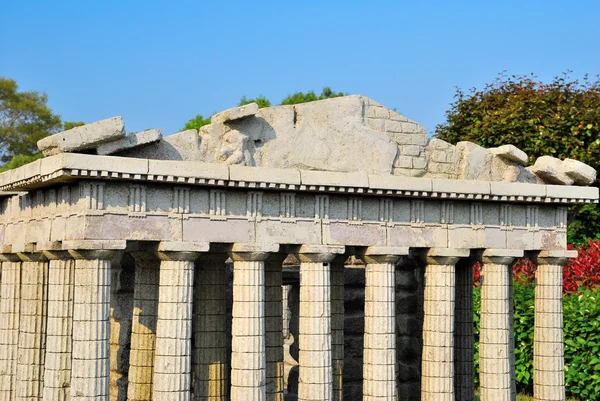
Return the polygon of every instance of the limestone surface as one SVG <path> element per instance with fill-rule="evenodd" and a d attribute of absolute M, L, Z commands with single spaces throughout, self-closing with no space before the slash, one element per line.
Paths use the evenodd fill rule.
<path fill-rule="evenodd" d="M 580 185 L 589 185 L 593 183 L 596 179 L 597 174 L 596 170 L 588 165 L 577 160 L 571 159 L 565 159 L 562 163 L 563 171 L 564 169 L 565 174 L 574 180 L 575 184 Z"/>
<path fill-rule="evenodd" d="M 503 145 L 499 147 L 495 148 L 489 148 L 488 151 L 504 159 L 512 161 L 521 165 L 526 166 L 528 162 L 528 157 L 526 153 L 519 149 L 513 145 L 509 144 L 507 145 Z"/>
<path fill-rule="evenodd" d="M 129 134 L 128 136 L 119 140 L 101 145 L 96 150 L 98 155 L 107 155 L 119 152 L 138 146 L 153 143 L 159 141 L 162 137 L 162 131 L 158 129 L 150 129 L 141 132 Z"/>
<path fill-rule="evenodd" d="M 211 119 L 212 123 L 218 124 L 241 119 L 246 117 L 253 116 L 257 114 L 259 110 L 257 103 L 251 103 L 246 105 L 238 107 L 225 110 L 212 116 Z"/>
<path fill-rule="evenodd" d="M 45 156 L 49 156 L 65 152 L 74 152 L 87 150 L 95 148 L 100 145 L 118 140 L 125 137 L 124 120 L 118 116 L 77 127 L 42 139 L 37 144 L 39 149 Z"/>
<path fill-rule="evenodd" d="M 255 103 L 225 110 L 212 116 L 211 124 L 204 126 L 198 131 L 193 129 L 162 137 L 160 130 L 149 130 L 124 137 L 123 120 L 118 117 L 86 125 L 41 140 L 38 145 L 45 155 L 67 152 L 95 152 L 101 155 L 113 154 L 130 158 L 178 161 L 194 161 L 230 165 L 242 168 L 257 167 L 311 171 L 451 179 L 569 185 L 589 185 L 596 180 L 596 171 L 591 167 L 576 160 L 561 160 L 545 156 L 539 158 L 534 166 L 526 167 L 529 161 L 528 154 L 510 144 L 488 149 L 471 142 L 460 142 L 454 145 L 437 138 L 428 139 L 425 129 L 419 124 L 364 96 L 354 95 L 294 105 L 284 105 L 260 109 Z M 33 163 L 31 168 L 42 165 Z"/>
<path fill-rule="evenodd" d="M 187 161 L 194 161 L 203 160 L 198 157 L 200 153 L 200 144 L 201 140 L 197 130 L 192 129 L 167 136 L 156 142 L 145 146 L 141 146 L 129 149 L 126 153 L 126 157 L 148 159 Z"/>
<path fill-rule="evenodd" d="M 394 161 L 399 151 L 398 145 L 388 133 L 376 130 L 369 126 L 366 119 L 367 100 L 359 95 L 289 106 L 281 106 L 262 109 L 252 118 L 231 120 L 226 124 L 217 121 L 199 130 L 202 137 L 200 159 L 204 161 L 267 167 L 297 167 L 308 170 L 341 171 L 365 171 L 375 173 L 392 173 Z"/>
<path fill-rule="evenodd" d="M 527 169 L 546 182 L 551 184 L 566 185 L 570 185 L 574 184 L 574 179 L 567 175 L 561 160 L 550 156 L 541 156 L 536 161 L 534 165 Z"/>

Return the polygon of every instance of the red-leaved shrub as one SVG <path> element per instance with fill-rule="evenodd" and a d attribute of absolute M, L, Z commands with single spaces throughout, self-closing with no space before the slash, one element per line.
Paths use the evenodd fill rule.
<path fill-rule="evenodd" d="M 587 244 L 576 248 L 578 255 L 575 259 L 570 259 L 563 268 L 563 293 L 576 293 L 580 287 L 592 289 L 600 283 L 600 241 L 595 242 L 590 239 Z M 517 261 L 513 266 L 513 280 L 523 283 L 529 283 L 534 281 L 535 277 L 536 266 L 530 259 L 524 258 Z M 480 285 L 481 263 L 476 263 L 473 267 L 474 286 L 476 287 Z M 572 244 L 568 244 L 568 250 L 574 249 Z"/>
<path fill-rule="evenodd" d="M 575 249 L 579 252 L 577 257 L 569 260 L 563 268 L 563 293 L 575 293 L 580 287 L 592 289 L 600 283 L 600 241 L 595 242 L 590 239 L 586 247 L 583 245 Z M 567 249 L 573 249 L 570 243 Z"/>

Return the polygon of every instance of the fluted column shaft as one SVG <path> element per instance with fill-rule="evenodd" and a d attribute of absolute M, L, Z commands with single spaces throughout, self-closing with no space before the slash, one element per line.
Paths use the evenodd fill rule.
<path fill-rule="evenodd" d="M 265 263 L 265 335 L 266 341 L 265 345 L 266 353 L 266 397 L 267 401 L 283 401 L 284 377 L 283 379 L 284 367 L 283 342 L 282 329 L 283 331 L 282 312 L 282 263 L 287 255 L 283 254 L 276 254 L 269 257 Z"/>
<path fill-rule="evenodd" d="M 480 400 L 485 401 L 514 401 L 516 397 L 515 384 L 514 359 L 513 316 L 512 272 L 511 265 L 516 257 L 522 256 L 523 252 L 504 250 L 500 252 L 492 252 L 485 250 L 483 256 L 483 266 L 481 276 L 481 300 L 479 364 L 480 374 Z"/>
<path fill-rule="evenodd" d="M 421 390 L 421 400 L 451 401 L 455 400 L 454 389 L 454 330 L 455 286 L 455 265 L 460 257 L 468 257 L 470 251 L 459 249 L 431 248 L 425 256 L 426 269 L 425 267 L 423 338 Z"/>
<path fill-rule="evenodd" d="M 109 399 L 110 376 L 110 278 L 111 261 L 116 251 L 106 250 L 70 250 L 69 252 L 75 259 L 73 323 L 71 377 L 71 401 L 105 401 Z"/>
<path fill-rule="evenodd" d="M 345 262 L 347 258 L 345 255 L 339 255 L 330 263 L 331 299 L 331 323 L 332 353 L 333 401 L 343 401 L 343 388 L 342 384 L 343 376 L 344 353 L 344 272 Z"/>
<path fill-rule="evenodd" d="M 541 251 L 537 258 L 536 285 L 535 289 L 534 346 L 534 358 L 533 362 L 534 370 L 534 401 L 565 401 L 564 361 L 563 322 L 562 299 L 562 267 L 567 261 L 569 257 L 576 257 L 576 251 Z"/>
<path fill-rule="evenodd" d="M 475 261 L 461 261 L 456 266 L 455 317 L 454 350 L 454 381 L 455 399 L 463 401 L 474 401 L 474 341 L 473 318 L 473 277 L 472 266 Z"/>
<path fill-rule="evenodd" d="M 197 269 L 194 290 L 194 319 L 193 323 L 194 353 L 193 363 L 194 391 L 194 401 L 226 401 L 228 396 L 228 380 L 229 371 L 227 362 L 226 325 L 226 288 L 227 282 L 225 262 L 227 255 L 223 254 L 216 254 L 203 257 L 201 263 L 201 268 Z"/>
<path fill-rule="evenodd" d="M 163 401 L 189 401 L 191 396 L 192 322 L 194 262 L 201 255 L 197 252 L 183 251 L 160 251 L 158 254 L 161 261 L 160 268 L 160 280 L 154 364 L 153 393 L 154 399 Z"/>
<path fill-rule="evenodd" d="M 331 330 L 331 296 L 330 263 L 336 255 L 343 253 L 344 248 L 334 249 L 330 247 L 315 247 L 307 252 L 299 253 L 298 257 L 300 261 L 300 299 L 299 322 L 299 378 L 298 401 L 331 401 L 333 397 L 332 345 Z"/>
<path fill-rule="evenodd" d="M 45 339 L 47 312 L 47 296 L 48 262 L 42 253 L 18 253 L 22 260 L 21 295 L 18 351 L 17 368 L 17 383 L 15 400 L 38 400 L 43 398 L 45 348 L 46 343 Z"/>
<path fill-rule="evenodd" d="M 289 339 L 290 335 L 290 327 L 289 329 L 290 318 L 289 301 L 288 303 L 289 292 L 291 288 L 291 285 L 282 285 L 282 311 L 283 333 L 284 340 Z"/>
<path fill-rule="evenodd" d="M 135 268 L 131 338 L 127 396 L 129 401 L 149 401 L 153 399 L 152 392 L 154 357 L 158 308 L 160 264 L 159 258 L 149 252 L 136 251 L 131 253 L 135 261 Z"/>
<path fill-rule="evenodd" d="M 0 287 L 0 291 L 1 295 L 0 300 L 0 401 L 13 401 L 16 397 L 17 361 L 19 336 L 20 310 L 21 274 L 21 263 L 19 258 L 13 254 L 2 254 L 0 260 L 2 263 L 2 281 Z"/>
<path fill-rule="evenodd" d="M 44 401 L 70 401 L 71 387 L 72 332 L 73 324 L 73 312 L 75 261 L 67 251 L 45 251 L 45 256 L 49 259 L 48 286 L 48 313 L 46 340 L 46 350 L 43 393 Z"/>
<path fill-rule="evenodd" d="M 268 251 L 276 251 L 279 247 L 262 249 L 252 245 L 234 244 L 231 256 L 234 261 L 232 324 L 231 386 L 230 396 L 232 401 L 266 401 L 266 355 L 265 332 L 265 261 L 269 255 Z"/>
<path fill-rule="evenodd" d="M 408 249 L 381 251 L 368 248 L 363 258 L 366 263 L 365 278 L 365 305 L 364 312 L 365 326 L 364 333 L 363 376 L 363 401 L 388 400 L 394 400 L 396 396 L 396 350 L 395 275 L 396 263 L 400 256 L 408 254 Z"/>

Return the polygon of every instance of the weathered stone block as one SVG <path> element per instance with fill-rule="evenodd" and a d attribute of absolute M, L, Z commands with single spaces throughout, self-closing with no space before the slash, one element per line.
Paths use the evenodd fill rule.
<path fill-rule="evenodd" d="M 575 184 L 580 185 L 591 185 L 596 179 L 597 174 L 596 170 L 592 167 L 588 165 L 577 160 L 571 159 L 564 159 L 562 163 L 562 167 L 566 175 L 573 179 Z"/>
<path fill-rule="evenodd" d="M 162 131 L 158 129 L 150 129 L 140 132 L 131 134 L 120 140 L 100 145 L 96 150 L 97 154 L 102 155 L 108 155 L 123 151 L 134 147 L 148 144 L 159 141 L 162 137 Z"/>
<path fill-rule="evenodd" d="M 493 148 L 489 148 L 488 151 L 504 159 L 512 161 L 523 166 L 526 166 L 529 160 L 527 154 L 513 145 L 507 144 L 509 145 L 503 145 L 499 147 Z"/>
<path fill-rule="evenodd" d="M 562 160 L 549 156 L 540 156 L 533 166 L 526 168 L 549 184 L 567 185 L 571 185 L 574 183 L 574 179 L 567 175 L 563 169 Z"/>
<path fill-rule="evenodd" d="M 401 153 L 402 155 L 411 156 L 419 156 L 422 152 L 423 151 L 423 147 L 414 145 L 406 145 L 401 147 Z"/>
<path fill-rule="evenodd" d="M 50 136 L 38 141 L 38 148 L 45 156 L 49 156 L 64 152 L 73 152 L 95 148 L 99 145 L 117 140 L 125 137 L 124 123 L 122 117 L 114 117 L 104 120 L 98 121 Z"/>
<path fill-rule="evenodd" d="M 231 108 L 215 114 L 211 118 L 211 123 L 216 124 L 224 123 L 241 119 L 247 117 L 253 116 L 257 114 L 259 110 L 257 103 L 251 103 L 239 107 Z"/>

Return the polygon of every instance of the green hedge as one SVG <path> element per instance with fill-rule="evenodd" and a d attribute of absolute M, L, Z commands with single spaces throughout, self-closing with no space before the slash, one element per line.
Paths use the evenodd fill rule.
<path fill-rule="evenodd" d="M 600 400 L 600 287 L 595 289 L 581 289 L 576 293 L 563 295 L 565 346 L 565 380 L 567 397 L 578 398 L 582 400 Z M 514 286 L 514 309 L 516 374 L 517 389 L 521 393 L 531 394 L 533 389 L 533 345 L 534 323 L 534 284 L 517 282 Z M 474 291 L 475 373 L 475 386 L 479 386 L 478 374 L 480 290 L 478 286 Z"/>

